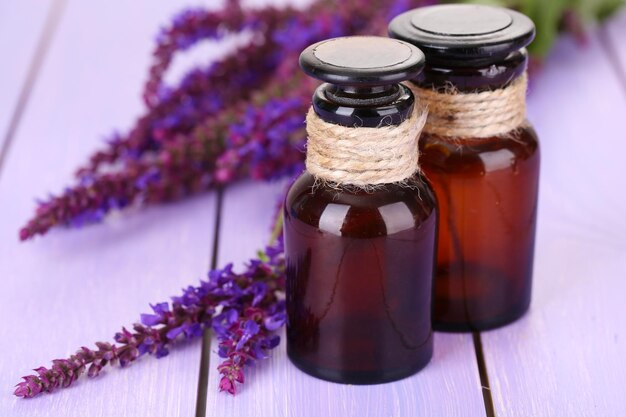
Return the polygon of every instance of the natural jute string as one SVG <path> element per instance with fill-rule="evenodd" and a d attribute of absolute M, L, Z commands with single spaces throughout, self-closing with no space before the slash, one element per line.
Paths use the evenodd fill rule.
<path fill-rule="evenodd" d="M 426 120 L 426 113 L 422 107 L 416 105 L 410 117 L 398 125 L 382 125 L 376 128 L 364 127 L 348 127 L 326 122 L 317 116 L 311 107 L 306 118 L 308 136 L 306 166 L 307 171 L 317 179 L 341 185 L 351 185 L 363 188 L 384 184 L 402 182 L 413 176 L 418 170 L 418 152 L 417 141 Z"/>
<path fill-rule="evenodd" d="M 527 75 L 525 73 L 505 88 L 475 93 L 463 93 L 452 87 L 444 89 L 431 89 L 419 87 L 411 83 L 406 83 L 415 95 L 428 110 L 428 118 L 424 127 L 425 133 L 446 137 L 465 138 L 480 138 L 505 135 L 510 133 L 524 124 L 526 117 L 526 101 Z"/>

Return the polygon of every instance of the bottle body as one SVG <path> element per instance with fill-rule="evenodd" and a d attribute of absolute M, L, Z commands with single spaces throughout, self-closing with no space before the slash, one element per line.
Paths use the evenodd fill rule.
<path fill-rule="evenodd" d="M 420 143 L 422 167 L 437 196 L 440 214 L 437 265 L 435 283 L 433 321 L 435 330 L 454 331 L 486 330 L 509 323 L 522 316 L 527 310 L 530 304 L 536 220 L 540 156 L 537 138 L 532 127 L 523 127 L 505 137 L 452 139 L 423 134 Z"/>
<path fill-rule="evenodd" d="M 484 330 L 507 324 L 524 314 L 530 303 L 539 169 L 539 155 L 537 137 L 525 119 L 526 70 L 528 57 L 526 48 L 535 37 L 535 24 L 526 16 L 512 9 L 474 4 L 449 4 L 421 7 L 401 14 L 390 21 L 389 32 L 393 38 L 405 40 L 422 49 L 428 59 L 424 70 L 411 81 L 419 99 L 429 108 L 429 116 L 419 143 L 421 167 L 434 188 L 440 208 L 437 269 L 435 283 L 433 327 L 437 330 L 460 331 Z"/>
<path fill-rule="evenodd" d="M 391 184 L 369 191 L 315 185 L 315 179 L 305 172 L 292 186 L 286 198 L 284 231 L 287 268 L 287 304 L 288 308 L 287 349 L 291 361 L 306 372 L 320 378 L 343 383 L 362 384 L 388 382 L 411 375 L 427 364 L 432 355 L 431 307 L 433 264 L 435 254 L 437 215 L 433 191 L 419 174 L 410 181 L 411 187 Z"/>

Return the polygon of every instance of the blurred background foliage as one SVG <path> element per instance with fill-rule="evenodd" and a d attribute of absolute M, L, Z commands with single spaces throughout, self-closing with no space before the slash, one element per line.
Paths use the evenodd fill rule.
<path fill-rule="evenodd" d="M 465 3 L 476 3 L 508 7 L 518 10 L 527 15 L 534 21 L 537 28 L 537 35 L 535 40 L 529 48 L 530 53 L 538 57 L 543 57 L 548 53 L 558 34 L 562 29 L 572 32 L 580 38 L 584 40 L 584 27 L 607 18 L 625 4 L 625 0 L 466 0 Z"/>

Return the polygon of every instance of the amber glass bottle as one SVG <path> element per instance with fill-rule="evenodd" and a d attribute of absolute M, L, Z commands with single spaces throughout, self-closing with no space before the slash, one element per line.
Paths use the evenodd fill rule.
<path fill-rule="evenodd" d="M 487 137 L 444 137 L 428 133 L 428 123 L 420 141 L 421 165 L 437 196 L 440 212 L 437 267 L 434 298 L 434 326 L 435 330 L 456 331 L 486 330 L 512 322 L 524 314 L 530 304 L 539 173 L 539 146 L 534 130 L 526 123 L 503 135 Z M 461 93 L 473 93 L 505 88 L 525 74 L 527 59 L 525 48 L 534 38 L 534 26 L 528 18 L 508 9 L 471 5 L 449 5 L 420 8 L 398 16 L 391 22 L 389 30 L 392 37 L 408 41 L 421 48 L 427 56 L 426 70 L 412 81 L 421 88 L 449 90 L 451 86 Z"/>
<path fill-rule="evenodd" d="M 295 181 L 287 195 L 284 212 L 284 232 L 287 267 L 287 353 L 292 362 L 302 370 L 316 377 L 341 383 L 364 384 L 386 382 L 411 375 L 426 365 L 432 356 L 431 304 L 436 232 L 436 213 L 434 193 L 419 173 L 400 183 L 383 184 L 368 190 L 353 186 L 322 181 L 305 172 Z M 313 110 L 323 121 L 348 127 L 379 127 L 381 123 L 398 125 L 406 120 L 413 110 L 414 100 L 410 90 L 397 83 L 416 76 L 423 67 L 423 55 L 417 48 L 396 40 L 371 37 L 336 38 L 311 46 L 301 56 L 301 66 L 306 73 L 333 84 L 322 84 L 313 95 Z"/>

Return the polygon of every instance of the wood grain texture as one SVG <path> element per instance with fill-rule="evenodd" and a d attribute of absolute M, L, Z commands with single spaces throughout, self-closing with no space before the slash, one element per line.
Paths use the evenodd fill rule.
<path fill-rule="evenodd" d="M 528 115 L 537 129 L 542 146 L 542 169 L 533 297 L 530 313 L 518 322 L 502 329 L 481 334 L 497 416 L 623 416 L 626 411 L 626 323 L 623 319 L 626 263 L 626 197 L 623 191 L 624 122 L 626 114 L 626 96 L 595 33 L 585 49 L 568 38 L 562 39 L 549 57 L 543 70 L 532 80 Z"/>
<path fill-rule="evenodd" d="M 20 94 L 23 90 L 28 77 L 29 71 L 35 61 L 36 48 L 44 30 L 45 21 L 54 3 L 54 0 L 24 0 L 19 2 L 7 1 L 0 2 L 0 54 L 3 58 L 3 64 L 0 79 L 0 149 L 2 149 L 11 120 L 14 115 Z"/>
<path fill-rule="evenodd" d="M 198 341 L 177 347 L 172 355 L 162 359 L 145 358 L 126 370 L 109 369 L 96 380 L 81 379 L 72 388 L 31 400 L 21 400 L 12 396 L 12 386 L 33 367 L 49 364 L 52 358 L 66 357 L 82 345 L 92 346 L 96 340 L 109 340 L 122 325 L 130 325 L 149 309 L 148 303 L 167 300 L 184 286 L 198 282 L 206 273 L 210 258 L 216 199 L 210 194 L 175 204 L 149 208 L 142 212 L 115 216 L 102 225 L 92 226 L 79 231 L 54 231 L 43 239 L 21 244 L 17 241 L 17 230 L 34 211 L 33 197 L 62 190 L 71 180 L 72 172 L 101 142 L 103 136 L 117 126 L 129 126 L 142 107 L 139 98 L 156 30 L 181 8 L 167 1 L 87 2 L 70 0 L 19 127 L 0 179 L 0 315 L 3 319 L 3 336 L 0 341 L 0 416 L 88 416 L 189 416 L 194 415 L 201 345 Z"/>
<path fill-rule="evenodd" d="M 395 383 L 373 386 L 357 386 L 334 384 L 310 377 L 295 368 L 286 357 L 284 338 L 270 359 L 260 363 L 246 375 L 246 382 L 235 398 L 218 392 L 219 377 L 215 369 L 221 360 L 216 353 L 217 341 L 213 343 L 206 416 L 299 416 L 357 416 L 361 417 L 374 416 L 480 416 L 485 414 L 479 378 L 471 336 L 438 334 L 435 338 L 435 355 L 432 362 L 423 371 L 412 377 Z M 222 215 L 222 233 L 219 243 L 221 264 L 229 261 L 242 262 L 254 255 L 255 250 L 263 246 L 269 237 L 270 220 L 284 185 L 255 184 L 238 185 L 227 190 Z"/>

